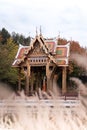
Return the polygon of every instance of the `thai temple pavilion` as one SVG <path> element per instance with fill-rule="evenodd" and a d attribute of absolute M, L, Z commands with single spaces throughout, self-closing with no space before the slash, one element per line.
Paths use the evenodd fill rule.
<path fill-rule="evenodd" d="M 52 90 L 54 86 L 53 82 L 54 82 L 55 79 L 58 80 L 60 74 L 61 76 L 61 91 L 63 94 L 66 93 L 67 89 L 66 79 L 67 77 L 67 73 L 66 73 L 68 65 L 69 53 L 70 44 L 68 43 L 65 45 L 58 45 L 58 39 L 47 39 L 43 38 L 42 34 L 38 35 L 40 36 L 36 35 L 36 36 L 31 42 L 29 46 L 27 46 L 19 45 L 19 48 L 12 66 L 17 68 L 19 73 L 18 89 L 20 92 L 22 85 L 22 78 L 24 74 L 24 86 L 25 94 L 28 95 L 36 91 L 40 88 L 44 91 Z"/>

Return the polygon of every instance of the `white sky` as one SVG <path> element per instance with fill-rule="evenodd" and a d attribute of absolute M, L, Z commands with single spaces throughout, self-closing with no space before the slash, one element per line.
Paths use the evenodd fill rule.
<path fill-rule="evenodd" d="M 25 36 L 31 35 L 30 36 L 34 37 L 36 32 L 36 28 L 37 26 L 38 30 L 39 33 L 40 24 L 42 28 L 42 33 L 44 37 L 57 37 L 60 31 L 60 37 L 69 40 L 72 38 L 72 40 L 78 41 L 80 44 L 80 45 L 84 47 L 87 46 L 87 4 L 87 0 L 0 0 L 0 28 L 1 30 L 4 26 L 10 33 L 14 32 L 22 34 L 21 33 Z"/>

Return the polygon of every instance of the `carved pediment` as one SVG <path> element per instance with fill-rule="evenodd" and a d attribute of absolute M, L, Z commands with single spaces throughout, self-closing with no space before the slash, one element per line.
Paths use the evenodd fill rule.
<path fill-rule="evenodd" d="M 41 47 L 39 43 L 37 43 L 33 48 L 29 55 L 29 57 L 34 56 L 46 56 L 45 52 L 42 47 L 42 45 Z"/>

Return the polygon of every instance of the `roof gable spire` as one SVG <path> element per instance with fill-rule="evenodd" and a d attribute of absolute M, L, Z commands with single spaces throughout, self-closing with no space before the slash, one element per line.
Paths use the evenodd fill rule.
<path fill-rule="evenodd" d="M 37 26 L 36 29 L 36 38 L 38 35 Z"/>
<path fill-rule="evenodd" d="M 40 24 L 40 37 L 42 34 L 42 29 Z"/>

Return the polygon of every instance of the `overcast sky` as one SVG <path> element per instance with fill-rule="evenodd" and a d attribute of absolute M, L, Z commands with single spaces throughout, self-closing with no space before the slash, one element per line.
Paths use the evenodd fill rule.
<path fill-rule="evenodd" d="M 72 40 L 78 41 L 80 44 L 80 45 L 84 47 L 87 46 L 87 4 L 87 0 L 0 0 L 0 28 L 1 30 L 4 26 L 10 33 L 14 32 L 18 33 L 22 33 L 25 36 L 30 36 L 34 37 L 36 32 L 36 26 L 38 29 L 38 34 L 39 32 L 40 24 L 42 28 L 42 33 L 44 37 L 57 37 L 59 34 L 60 32 L 60 37 L 65 38 L 69 41 L 72 37 Z"/>

